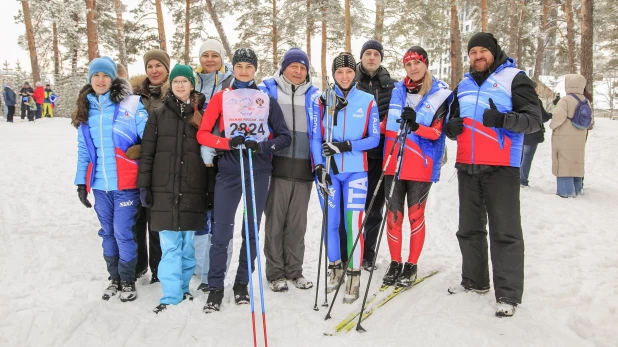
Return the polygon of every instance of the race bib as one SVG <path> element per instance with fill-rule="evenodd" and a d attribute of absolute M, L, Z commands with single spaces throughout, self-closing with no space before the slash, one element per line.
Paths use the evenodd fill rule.
<path fill-rule="evenodd" d="M 268 126 L 269 106 L 269 98 L 267 94 L 258 90 L 245 88 L 226 91 L 223 95 L 223 118 L 225 126 L 225 136 L 230 139 L 235 131 L 243 131 L 247 132 L 247 136 L 253 136 L 257 142 L 266 141 L 270 134 Z"/>

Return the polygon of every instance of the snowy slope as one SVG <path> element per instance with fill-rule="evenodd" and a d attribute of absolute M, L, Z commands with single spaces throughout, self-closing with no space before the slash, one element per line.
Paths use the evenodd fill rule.
<path fill-rule="evenodd" d="M 426 245 L 418 267 L 421 274 L 437 269 L 440 273 L 389 303 L 362 325 L 369 331 L 363 335 L 355 332 L 329 337 L 322 334 L 359 305 L 347 306 L 338 301 L 330 321 L 323 321 L 325 310 L 313 311 L 314 291 L 301 291 L 291 286 L 288 293 L 276 294 L 265 288 L 269 346 L 408 346 L 420 343 L 433 346 L 618 346 L 618 231 L 618 193 L 617 122 L 598 118 L 588 140 L 585 195 L 576 199 L 562 199 L 555 195 L 555 178 L 551 175 L 550 140 L 539 146 L 531 173 L 531 188 L 522 191 L 522 216 L 526 245 L 526 279 L 524 301 L 512 319 L 498 319 L 493 316 L 495 300 L 492 291 L 485 295 L 465 294 L 448 296 L 446 288 L 459 282 L 461 261 L 456 237 L 458 206 L 454 161 L 455 144 L 448 141 L 449 159 L 441 181 L 432 188 L 428 207 Z M 138 301 L 122 304 L 117 298 L 106 303 L 99 298 L 107 282 L 95 212 L 79 204 L 73 184 L 76 156 L 76 132 L 65 119 L 40 119 L 36 124 L 0 122 L 0 277 L 0 346 L 252 346 L 250 307 L 231 304 L 231 284 L 228 278 L 222 312 L 209 315 L 201 313 L 205 297 L 198 293 L 194 302 L 184 302 L 158 316 L 151 312 L 161 295 L 160 284 L 148 285 L 149 275 L 138 283 Z M 309 210 L 305 275 L 315 281 L 321 212 L 314 192 Z M 383 241 L 373 287 L 378 284 L 388 263 L 388 245 Z M 234 247 L 237 259 L 241 239 L 237 232 Z M 256 306 L 258 327 L 261 331 L 259 299 Z M 191 286 L 194 291 L 199 282 L 195 278 Z M 232 262 L 232 274 L 238 266 Z M 368 276 L 363 272 L 364 284 Z"/>

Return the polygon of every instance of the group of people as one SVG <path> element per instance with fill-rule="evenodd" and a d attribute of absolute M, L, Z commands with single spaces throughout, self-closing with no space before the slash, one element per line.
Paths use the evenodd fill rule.
<path fill-rule="evenodd" d="M 339 53 L 332 62 L 333 92 L 345 106 L 335 111 L 331 120 L 321 92 L 311 83 L 309 56 L 299 48 L 288 49 L 276 74 L 259 85 L 254 80 L 259 60 L 251 48 L 236 49 L 231 64 L 226 64 L 224 47 L 216 40 L 208 40 L 200 46 L 198 68 L 177 64 L 170 70 L 170 57 L 162 50 L 152 49 L 143 56 L 146 77 L 132 86 L 117 75 L 117 65 L 108 57 L 95 58 L 89 65 L 89 82 L 80 92 L 71 123 L 78 129 L 78 161 L 75 182 L 80 201 L 90 209 L 89 193 L 93 192 L 110 282 L 103 294 L 104 301 L 119 293 L 121 302 L 136 300 L 135 280 L 151 269 L 151 283 L 160 282 L 164 293 L 154 313 L 193 297 L 188 283 L 194 274 L 202 280 L 197 289 L 209 294 L 203 312 L 219 311 L 224 297 L 224 280 L 231 263 L 236 211 L 242 197 L 246 205 L 238 267 L 232 289 L 236 304 L 249 303 L 249 269 L 255 269 L 257 227 L 265 214 L 264 250 L 268 285 L 274 293 L 288 290 L 288 281 L 301 290 L 314 287 L 303 273 L 308 204 L 314 182 L 323 209 L 328 209 L 326 246 L 330 272 L 327 288 L 334 291 L 347 271 L 344 302 L 351 303 L 358 299 L 361 270 L 375 270 L 375 247 L 382 218 L 386 218 L 388 243 L 391 261 L 382 280 L 386 285 L 411 286 L 417 278 L 417 267 L 425 237 L 425 209 L 430 187 L 439 180 L 446 137 L 457 141 L 457 167 L 459 184 L 459 229 L 457 233 L 463 260 L 461 284 L 447 289 L 452 294 L 464 291 L 485 292 L 490 288 L 487 236 L 488 223 L 498 316 L 512 316 L 523 295 L 524 245 L 520 220 L 519 181 L 524 135 L 542 129 L 540 102 L 531 81 L 502 50 L 493 35 L 479 32 L 468 41 L 470 71 L 453 91 L 430 74 L 428 52 L 416 45 L 403 54 L 402 66 L 407 77 L 397 82 L 381 63 L 385 52 L 380 42 L 371 39 L 362 46 L 359 64 L 350 52 Z M 411 234 L 408 257 L 402 258 L 402 231 L 405 197 Z M 361 242 L 352 255 L 350 250 L 357 236 Z M 377 196 L 370 212 L 367 206 L 373 195 Z M 366 228 L 360 229 L 367 212 Z M 383 171 L 386 179 L 378 186 Z M 384 217 L 382 211 L 386 202 L 388 207 Z"/>
<path fill-rule="evenodd" d="M 30 85 L 27 80 L 17 94 L 10 83 L 4 84 L 3 92 L 2 96 L 6 107 L 6 118 L 8 123 L 13 123 L 17 105 L 20 105 L 22 121 L 27 118 L 29 122 L 44 117 L 53 117 L 53 109 L 56 96 L 48 83 L 44 88 L 41 82 L 36 82 L 34 90 Z"/>

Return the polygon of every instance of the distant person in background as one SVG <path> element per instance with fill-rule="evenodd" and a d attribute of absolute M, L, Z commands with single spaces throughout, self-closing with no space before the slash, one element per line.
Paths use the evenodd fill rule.
<path fill-rule="evenodd" d="M 53 118 L 53 103 L 52 98 L 53 100 L 55 95 L 54 93 L 50 86 L 50 84 L 47 84 L 44 90 L 44 97 L 43 112 L 42 117 L 46 117 Z"/>
<path fill-rule="evenodd" d="M 36 104 L 35 118 L 39 120 L 42 116 L 42 112 L 44 100 L 44 88 L 41 82 L 36 82 L 36 87 L 32 96 L 33 96 L 34 100 Z"/>
<path fill-rule="evenodd" d="M 37 105 L 34 98 L 31 96 L 29 96 L 28 99 L 29 100 L 28 105 L 28 121 L 34 121 L 36 116 L 37 109 Z"/>
<path fill-rule="evenodd" d="M 6 94 L 5 90 L 7 86 L 6 82 L 4 85 L 3 83 L 2 93 L 2 99 L 3 103 L 4 113 L 6 116 L 8 113 L 8 108 L 6 102 Z"/>
<path fill-rule="evenodd" d="M 126 67 L 120 63 L 116 63 L 117 69 L 117 76 L 120 78 L 128 79 L 128 73 Z"/>
<path fill-rule="evenodd" d="M 20 88 L 19 94 L 21 101 L 20 100 L 21 110 L 21 119 L 22 121 L 27 117 L 29 108 L 29 96 L 31 96 L 34 92 L 34 91 L 30 85 L 29 82 L 26 81 L 21 89 Z"/>

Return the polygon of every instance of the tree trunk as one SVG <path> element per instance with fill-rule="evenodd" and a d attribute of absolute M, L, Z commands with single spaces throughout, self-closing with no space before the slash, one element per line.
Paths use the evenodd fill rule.
<path fill-rule="evenodd" d="M 450 0 L 451 6 L 451 48 L 450 52 L 451 58 L 451 69 L 450 84 L 454 89 L 459 83 L 463 75 L 461 44 L 460 26 L 458 19 L 457 0 Z"/>
<path fill-rule="evenodd" d="M 40 73 L 37 54 L 31 15 L 28 1 L 22 1 L 22 5 L 24 20 L 26 27 L 26 33 L 28 44 L 31 63 L 32 74 L 33 82 L 40 82 Z"/>
<path fill-rule="evenodd" d="M 60 72 L 60 55 L 58 37 L 58 32 L 57 25 L 56 21 L 54 21 L 52 26 L 53 40 L 54 62 L 54 74 L 59 76 Z"/>
<path fill-rule="evenodd" d="M 327 25 L 326 2 L 327 0 L 322 0 L 321 6 L 322 18 L 322 32 L 321 55 L 321 64 L 322 86 L 322 90 L 326 89 L 328 85 L 327 80 L 326 51 L 327 53 Z"/>
<path fill-rule="evenodd" d="M 345 16 L 344 20 L 345 26 L 345 49 L 347 52 L 351 52 L 351 17 L 350 19 L 351 14 L 350 7 L 350 0 L 345 0 Z"/>
<path fill-rule="evenodd" d="M 71 61 L 71 73 L 73 74 L 77 74 L 78 57 L 79 52 L 77 43 L 73 42 L 71 45 L 72 54 Z M 79 25 L 79 16 L 76 12 L 72 12 L 71 17 L 75 24 L 75 28 L 77 32 Z M 74 37 L 75 41 L 77 41 L 77 37 Z"/>
<path fill-rule="evenodd" d="M 576 73 L 575 60 L 575 42 L 573 29 L 574 25 L 572 10 L 572 0 L 565 0 L 564 4 L 564 8 L 567 25 L 566 24 L 567 34 L 567 47 L 568 63 L 569 73 L 573 74 Z"/>
<path fill-rule="evenodd" d="M 117 39 L 117 44 L 118 46 L 120 63 L 127 69 L 127 75 L 128 71 L 129 65 L 127 60 L 126 47 L 124 28 L 122 17 L 123 8 L 122 7 L 122 0 L 114 0 L 114 6 L 116 14 Z"/>
<path fill-rule="evenodd" d="M 376 7 L 375 27 L 374 30 L 374 39 L 380 42 L 382 42 L 383 39 L 384 21 L 385 12 L 383 0 L 377 0 L 375 1 Z"/>
<path fill-rule="evenodd" d="M 540 31 L 539 36 L 537 40 L 537 46 L 534 69 L 533 80 L 538 83 L 539 78 L 541 71 L 541 67 L 548 35 L 548 18 L 551 4 L 551 0 L 543 0 L 543 9 L 540 21 Z"/>
<path fill-rule="evenodd" d="M 215 8 L 214 8 L 211 0 L 205 0 L 210 17 L 215 26 L 218 33 L 220 39 L 228 57 L 228 59 L 231 63 L 233 57 L 233 53 L 230 47 L 230 45 L 221 22 L 219 18 Z"/>
<path fill-rule="evenodd" d="M 86 9 L 87 13 L 86 20 L 87 29 L 88 47 L 88 57 L 89 61 L 91 61 L 99 56 L 99 52 L 98 33 L 96 21 L 96 0 L 86 0 Z"/>
<path fill-rule="evenodd" d="M 552 74 L 556 56 L 556 47 L 557 37 L 556 22 L 558 10 L 558 7 L 553 4 L 550 7 L 550 13 L 548 17 L 548 31 L 547 35 L 548 35 L 546 47 L 546 51 L 543 57 L 542 65 L 541 70 L 541 74 Z"/>
<path fill-rule="evenodd" d="M 508 52 L 508 56 L 512 57 L 516 57 L 517 53 L 518 39 L 518 21 L 517 0 L 510 0 L 509 15 L 509 39 Z M 515 63 L 519 64 L 520 62 L 518 61 Z"/>
<path fill-rule="evenodd" d="M 488 12 L 488 0 L 481 0 L 481 31 L 484 32 L 488 32 L 488 18 L 487 14 Z"/>
<path fill-rule="evenodd" d="M 312 35 L 314 28 L 312 12 L 312 0 L 306 0 L 306 9 L 307 13 L 306 22 L 306 52 L 308 56 L 310 61 L 311 61 L 311 41 Z"/>
<path fill-rule="evenodd" d="M 272 30 L 273 42 L 272 40 L 273 48 L 273 70 L 274 72 L 278 64 L 278 55 L 277 48 L 278 44 L 277 31 L 277 23 L 276 25 L 277 17 L 277 2 L 276 0 L 272 0 L 272 15 L 273 13 L 272 22 Z"/>
<path fill-rule="evenodd" d="M 517 53 L 516 61 L 519 69 L 525 71 L 525 66 L 523 58 L 523 39 L 524 35 L 523 33 L 525 17 L 526 0 L 521 0 L 521 12 L 518 20 Z"/>
<path fill-rule="evenodd" d="M 190 20 L 191 0 L 186 0 L 185 13 L 185 25 L 184 46 L 184 50 L 183 57 L 184 63 L 185 65 L 189 65 L 190 61 Z"/>
<path fill-rule="evenodd" d="M 593 94 L 593 0 L 581 0 L 581 33 L 580 56 L 580 74 L 584 76 L 587 80 L 586 87 L 587 92 L 592 96 Z"/>
<path fill-rule="evenodd" d="M 166 36 L 165 32 L 164 21 L 163 17 L 161 0 L 155 0 L 156 12 L 157 18 L 157 22 L 159 38 L 160 49 L 167 52 Z"/>

